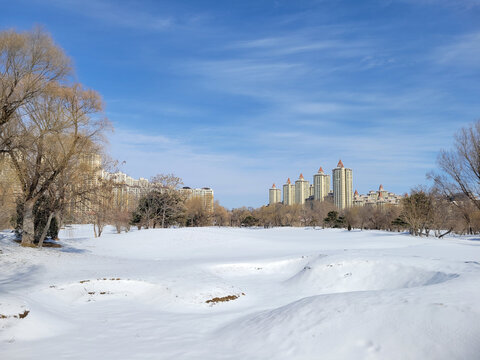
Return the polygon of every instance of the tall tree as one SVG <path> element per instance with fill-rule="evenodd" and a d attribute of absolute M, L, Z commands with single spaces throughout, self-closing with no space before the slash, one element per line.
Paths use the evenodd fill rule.
<path fill-rule="evenodd" d="M 50 36 L 39 26 L 30 31 L 21 33 L 11 30 L 0 32 L 0 134 L 5 125 L 16 116 L 18 111 L 24 113 L 23 107 L 32 101 L 46 89 L 50 84 L 64 81 L 71 73 L 70 61 L 61 48 L 56 45 Z M 0 151 L 4 148 L 0 142 Z"/>
<path fill-rule="evenodd" d="M 97 116 L 102 110 L 102 102 L 99 95 L 95 91 L 83 89 L 81 85 L 75 85 L 71 87 L 51 85 L 46 90 L 25 105 L 27 112 L 23 115 L 16 112 L 13 117 L 5 126 L 0 140 L 9 139 L 5 144 L 5 148 L 14 169 L 22 190 L 22 199 L 24 203 L 22 246 L 32 246 L 34 242 L 34 226 L 33 209 L 35 202 L 53 186 L 56 180 L 72 166 L 75 159 L 75 155 L 83 152 L 91 142 L 97 142 L 101 140 L 103 131 L 108 124 L 106 120 Z"/>

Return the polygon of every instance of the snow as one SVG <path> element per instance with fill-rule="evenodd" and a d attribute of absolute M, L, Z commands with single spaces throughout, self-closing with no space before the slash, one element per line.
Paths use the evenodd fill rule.
<path fill-rule="evenodd" d="M 11 241 L 12 234 L 0 232 L 0 312 L 0 359 L 111 359 L 431 359 L 478 359 L 480 352 L 480 239 L 473 237 L 415 238 L 405 234 L 371 231 L 355 231 L 290 228 L 260 229 L 204 228 L 156 229 L 117 234 L 110 227 L 100 238 L 94 239 L 91 226 L 81 225 L 61 231 L 62 248 L 33 249 L 20 247 Z M 212 303 L 206 301 L 234 295 L 234 300 Z M 26 317 L 18 318 L 26 311 L 30 311 Z"/>

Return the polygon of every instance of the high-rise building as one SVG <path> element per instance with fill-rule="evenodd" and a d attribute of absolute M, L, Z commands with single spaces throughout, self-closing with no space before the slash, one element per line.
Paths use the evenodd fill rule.
<path fill-rule="evenodd" d="M 293 205 L 295 202 L 295 185 L 291 183 L 290 178 L 288 178 L 286 184 L 283 185 L 283 204 L 286 205 Z"/>
<path fill-rule="evenodd" d="M 340 209 L 350 208 L 353 204 L 353 182 L 352 169 L 345 168 L 341 160 L 337 163 L 337 168 L 333 169 L 333 182 L 334 204 Z"/>
<path fill-rule="evenodd" d="M 193 198 L 199 198 L 202 202 L 205 209 L 209 212 L 213 212 L 214 208 L 214 193 L 213 189 L 207 187 L 201 188 L 196 188 L 184 187 L 179 189 L 180 193 L 184 195 L 187 200 Z"/>
<path fill-rule="evenodd" d="M 274 185 L 273 183 L 272 188 L 269 189 L 269 205 L 273 205 L 274 204 L 279 203 L 282 201 L 281 198 L 281 189 L 278 188 L 277 189 L 275 183 Z"/>
<path fill-rule="evenodd" d="M 322 167 L 318 170 L 318 173 L 313 176 L 314 180 L 314 185 L 313 183 L 314 189 L 314 200 L 324 201 L 326 196 L 327 196 L 330 191 L 330 182 L 331 180 L 330 175 L 325 174 Z"/>
<path fill-rule="evenodd" d="M 306 180 L 304 179 L 303 174 L 300 174 L 299 178 L 295 183 L 295 204 L 304 204 L 306 199 L 310 196 L 310 183 Z"/>

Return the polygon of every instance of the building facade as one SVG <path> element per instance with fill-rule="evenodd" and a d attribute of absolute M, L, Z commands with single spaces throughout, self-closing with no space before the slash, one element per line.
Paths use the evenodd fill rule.
<path fill-rule="evenodd" d="M 281 189 L 278 188 L 277 189 L 275 183 L 274 185 L 273 183 L 272 188 L 269 189 L 269 205 L 271 205 L 282 202 L 281 193 Z"/>
<path fill-rule="evenodd" d="M 360 195 L 357 190 L 353 193 L 353 170 L 345 167 L 340 159 L 336 168 L 332 170 L 333 184 L 333 192 L 331 188 L 331 177 L 320 167 L 317 173 L 313 175 L 313 184 L 310 184 L 301 173 L 296 183 L 292 185 L 289 177 L 283 187 L 283 205 L 304 204 L 311 201 L 326 201 L 332 203 L 341 210 L 355 206 L 376 206 L 382 208 L 388 205 L 399 205 L 404 196 L 395 194 L 384 189 L 382 184 L 377 191 L 370 190 L 366 195 Z M 276 189 L 275 184 L 269 190 L 269 204 L 280 203 L 280 189 Z"/>
<path fill-rule="evenodd" d="M 304 178 L 303 174 L 300 174 L 299 179 L 295 181 L 295 204 L 304 204 L 306 199 L 309 198 L 310 194 L 310 183 L 306 180 Z"/>
<path fill-rule="evenodd" d="M 379 190 L 375 191 L 371 190 L 366 194 L 363 195 L 359 194 L 357 190 L 355 190 L 354 197 L 354 206 L 374 206 L 383 207 L 386 205 L 399 205 L 401 201 L 404 196 L 395 194 L 391 192 L 385 191 L 383 185 L 380 185 Z"/>
<path fill-rule="evenodd" d="M 348 208 L 353 206 L 353 176 L 352 169 L 345 168 L 341 160 L 337 163 L 337 168 L 333 169 L 333 185 L 334 203 L 339 209 L 343 209 Z"/>
<path fill-rule="evenodd" d="M 283 185 L 283 204 L 286 205 L 293 205 L 295 202 L 295 185 L 290 183 L 292 182 L 291 181 L 288 177 L 286 184 Z"/>
<path fill-rule="evenodd" d="M 209 212 L 213 213 L 214 207 L 214 193 L 213 189 L 207 187 L 201 188 L 196 188 L 184 187 L 179 190 L 181 194 L 185 196 L 187 200 L 194 198 L 198 198 L 202 200 L 204 208 Z"/>
<path fill-rule="evenodd" d="M 320 167 L 317 174 L 314 174 L 313 178 L 314 196 L 314 200 L 320 201 L 324 201 L 330 191 L 330 184 L 331 180 L 330 175 L 325 174 L 322 167 Z"/>

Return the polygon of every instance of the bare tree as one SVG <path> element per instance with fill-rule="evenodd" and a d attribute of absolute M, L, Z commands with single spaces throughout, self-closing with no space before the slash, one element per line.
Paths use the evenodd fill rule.
<path fill-rule="evenodd" d="M 213 221 L 214 225 L 219 226 L 226 226 L 230 225 L 230 214 L 228 210 L 224 207 L 219 204 L 218 200 L 214 202 L 213 217 Z"/>
<path fill-rule="evenodd" d="M 12 164 L 21 187 L 24 205 L 22 242 L 22 246 L 32 246 L 34 242 L 34 230 L 33 207 L 36 201 L 53 186 L 56 180 L 71 167 L 76 154 L 80 153 L 92 142 L 97 142 L 101 140 L 103 131 L 109 122 L 101 118 L 95 117 L 102 109 L 102 103 L 98 94 L 90 90 L 85 90 L 79 85 L 68 87 L 51 85 L 47 91 L 43 92 L 25 105 L 27 112 L 23 115 L 17 112 L 11 120 L 5 125 L 1 135 L 0 140 L 4 140 L 5 149 Z"/>
<path fill-rule="evenodd" d="M 480 211 L 480 120 L 473 124 L 460 130 L 455 136 L 455 146 L 453 150 L 448 151 L 442 150 L 437 161 L 442 173 L 438 174 L 432 173 L 428 176 L 433 179 L 437 189 L 441 192 L 448 198 L 452 199 L 460 193 L 463 193 Z"/>
<path fill-rule="evenodd" d="M 185 211 L 186 225 L 189 226 L 198 227 L 203 226 L 207 226 L 212 224 L 212 215 L 205 207 L 202 199 L 197 197 L 192 198 L 185 201 Z"/>
<path fill-rule="evenodd" d="M 36 27 L 32 31 L 21 33 L 10 30 L 0 32 L 0 135 L 4 126 L 16 116 L 18 111 L 24 106 L 35 99 L 51 84 L 63 81 L 71 74 L 70 61 L 61 49 L 53 41 L 49 35 L 41 27 Z M 0 142 L 0 152 L 4 147 Z M 9 140 L 3 135 L 4 142 Z"/>
<path fill-rule="evenodd" d="M 402 218 L 409 226 L 411 235 L 420 236 L 424 235 L 428 236 L 433 224 L 434 216 L 434 206 L 432 196 L 423 189 L 414 189 L 410 195 L 402 199 Z"/>
<path fill-rule="evenodd" d="M 184 185 L 182 179 L 178 177 L 173 174 L 158 174 L 153 177 L 152 177 L 150 181 L 153 187 L 164 190 L 169 191 L 177 190 L 180 185 Z"/>
<path fill-rule="evenodd" d="M 19 191 L 14 172 L 6 155 L 0 153 L 0 229 L 11 228 L 11 223 L 16 211 L 16 198 L 18 195 Z"/>

